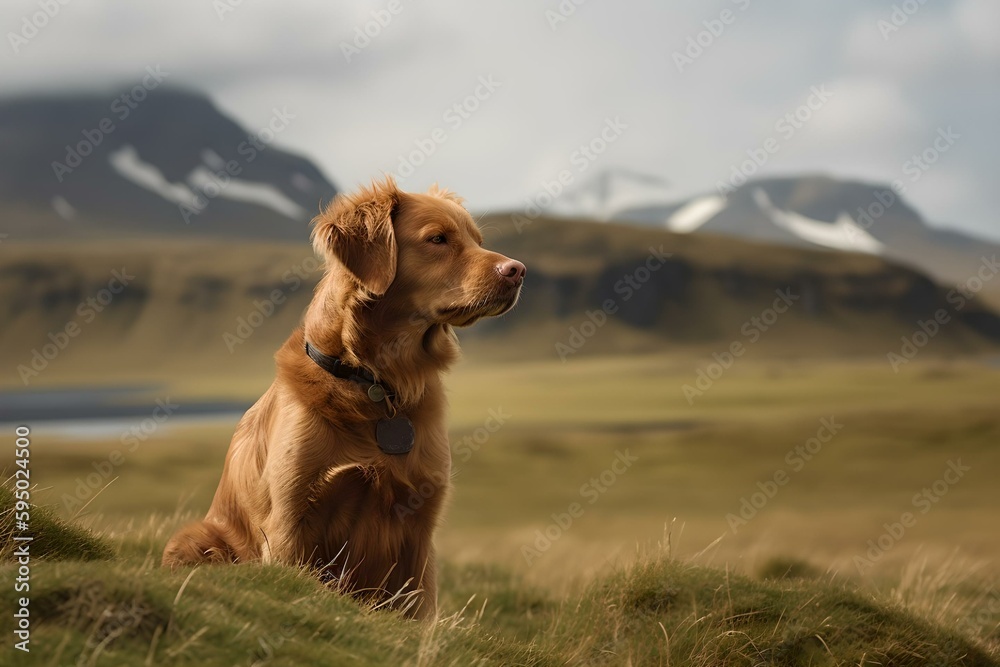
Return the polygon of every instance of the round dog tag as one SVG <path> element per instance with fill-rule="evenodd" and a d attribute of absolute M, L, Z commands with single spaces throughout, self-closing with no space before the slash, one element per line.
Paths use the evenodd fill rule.
<path fill-rule="evenodd" d="M 415 434 L 412 422 L 406 417 L 398 414 L 390 419 L 382 419 L 377 422 L 376 429 L 376 438 L 378 446 L 385 454 L 404 454 L 410 452 L 414 445 Z"/>

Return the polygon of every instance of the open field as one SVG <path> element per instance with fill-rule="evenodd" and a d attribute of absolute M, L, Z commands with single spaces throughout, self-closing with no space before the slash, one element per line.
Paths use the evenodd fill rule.
<path fill-rule="evenodd" d="M 551 623 L 568 624 L 576 612 L 562 607 L 560 621 L 545 613 L 522 620 L 524 596 L 538 596 L 531 609 L 550 610 L 561 600 L 576 600 L 588 581 L 599 588 L 642 552 L 663 554 L 668 526 L 672 565 L 656 560 L 654 580 L 694 557 L 696 563 L 751 577 L 788 570 L 813 577 L 816 587 L 845 585 L 887 602 L 906 604 L 917 616 L 950 623 L 994 650 L 1000 645 L 1000 604 L 971 624 L 960 619 L 997 601 L 1000 497 L 994 474 L 1000 467 L 998 394 L 1000 370 L 991 360 L 917 360 L 894 373 L 884 359 L 833 362 L 756 360 L 749 356 L 736 362 L 690 405 L 681 392 L 711 360 L 668 357 L 599 357 L 505 365 L 463 365 L 450 377 L 456 492 L 438 543 L 447 568 L 444 615 L 458 612 L 473 592 L 499 600 L 520 600 L 513 616 L 488 604 L 482 624 L 502 629 L 501 636 L 528 642 Z M 37 501 L 111 536 L 137 574 L 152 563 L 179 515 L 204 512 L 214 491 L 233 424 L 173 426 L 168 421 L 130 453 L 120 440 L 121 432 L 78 440 L 40 430 L 33 435 L 32 461 Z M 124 462 L 112 468 L 97 498 L 86 476 L 104 468 L 113 450 L 123 451 Z M 83 576 L 63 565 L 39 565 L 39 580 Z M 237 570 L 205 579 L 204 586 L 243 586 Z M 265 568 L 252 577 L 267 589 L 290 576 Z M 558 664 L 567 658 L 531 660 L 529 650 L 520 662 L 491 657 L 491 664 Z M 257 394 L 267 380 L 229 387 L 232 396 Z M 675 652 L 676 664 L 755 664 L 751 662 L 695 662 L 692 652 Z M 649 643 L 630 650 L 639 664 L 654 664 Z M 705 585 L 723 570 L 687 570 L 680 568 Z M 574 502 L 583 508 L 567 527 L 565 515 Z M 782 664 L 835 664 L 798 658 Z M 419 652 L 398 648 L 415 665 Z M 660 642 L 664 635 L 651 632 L 642 642 Z M 91 564 L 86 571 L 99 579 L 100 564 Z M 862 664 L 928 664 L 923 662 L 888 661 Z M 171 395 L 186 400 L 183 382 Z M 686 579 L 683 588 L 698 591 L 698 583 Z M 671 611 L 663 621 L 683 624 Z M 325 603 L 343 615 L 343 603 Z M 896 528 L 907 511 L 913 519 Z"/>
<path fill-rule="evenodd" d="M 895 375 L 884 361 L 827 362 L 739 360 L 690 406 L 681 391 L 708 362 L 656 356 L 490 366 L 463 365 L 450 379 L 456 490 L 442 538 L 447 553 L 519 559 L 519 547 L 575 500 L 588 509 L 529 571 L 551 560 L 564 570 L 565 558 L 585 547 L 599 561 L 662 537 L 665 525 L 676 518 L 683 551 L 695 552 L 724 535 L 713 551 L 719 563 L 755 559 L 759 551 L 814 558 L 824 567 L 859 552 L 905 511 L 917 512 L 920 520 L 883 560 L 905 559 L 919 547 L 960 551 L 971 558 L 989 558 L 1000 549 L 1000 535 L 988 528 L 1000 509 L 1000 493 L 991 474 L 1000 467 L 999 368 L 975 362 L 915 362 Z M 37 437 L 33 465 L 46 502 L 79 508 L 76 486 L 117 448 L 126 459 L 106 480 L 115 479 L 83 512 L 99 525 L 156 512 L 205 511 L 214 491 L 233 425 L 228 423 L 171 428 L 169 420 L 146 440 L 127 447 L 115 433 L 85 440 Z M 726 517 L 782 470 L 789 477 L 757 515 L 732 531 Z M 958 460 L 970 470 L 924 513 L 911 500 Z M 579 491 L 626 450 L 637 460 L 592 503 Z M 808 444 L 822 426 L 829 419 L 838 431 L 829 442 Z M 491 415 L 501 415 L 502 426 L 491 434 L 484 429 Z M 242 393 L 263 391 L 266 379 L 258 387 L 244 385 Z M 171 398 L 185 403 L 182 385 Z"/>

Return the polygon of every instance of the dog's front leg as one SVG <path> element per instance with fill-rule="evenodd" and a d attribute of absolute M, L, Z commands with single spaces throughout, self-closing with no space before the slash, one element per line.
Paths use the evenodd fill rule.
<path fill-rule="evenodd" d="M 256 494 L 261 499 L 256 538 L 260 541 L 262 561 L 289 565 L 312 564 L 314 559 L 322 555 L 315 552 L 322 542 L 321 527 L 310 515 L 315 512 L 317 503 L 339 475 L 354 466 L 332 466 L 328 455 L 330 434 L 297 405 L 293 404 L 286 407 L 273 424 L 267 436 L 268 446 L 267 457 Z"/>
<path fill-rule="evenodd" d="M 437 608 L 436 553 L 429 536 L 414 542 L 409 542 L 404 548 L 388 582 L 389 593 L 404 592 L 412 596 L 412 604 L 407 603 L 404 608 L 407 616 L 422 620 L 435 620 Z"/>
<path fill-rule="evenodd" d="M 432 621 L 436 619 L 437 611 L 437 588 L 436 565 L 436 553 L 432 544 L 424 561 L 423 575 L 420 584 L 422 600 L 419 607 L 413 610 L 414 617 L 423 620 Z"/>
<path fill-rule="evenodd" d="M 298 565 L 304 563 L 307 556 L 304 549 L 305 540 L 301 529 L 304 512 L 305 498 L 285 495 L 272 494 L 270 514 L 260 527 L 260 538 L 263 542 L 261 549 L 263 563 L 274 563 L 288 565 Z"/>
<path fill-rule="evenodd" d="M 314 549 L 317 541 L 306 515 L 311 505 L 311 475 L 292 466 L 276 466 L 274 470 L 269 470 L 264 479 L 267 489 L 269 510 L 259 526 L 262 560 L 266 563 L 278 563 L 288 565 L 298 565 L 306 563 L 310 556 L 309 550 Z"/>

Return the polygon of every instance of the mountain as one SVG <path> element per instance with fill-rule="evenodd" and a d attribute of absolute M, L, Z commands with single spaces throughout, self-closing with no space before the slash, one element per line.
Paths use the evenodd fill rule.
<path fill-rule="evenodd" d="M 319 203 L 333 198 L 337 189 L 309 160 L 277 148 L 281 132 L 295 117 L 277 107 L 262 127 L 249 131 L 224 115 L 203 95 L 176 89 L 156 88 L 145 91 L 142 101 L 132 93 L 27 97 L 0 102 L 0 208 L 6 233 L 13 239 L 45 238 L 71 236 L 164 236 L 187 235 L 258 239 L 305 240 L 309 232 L 305 223 L 316 213 Z"/>
<path fill-rule="evenodd" d="M 750 181 L 726 194 L 711 193 L 667 205 L 633 206 L 617 210 L 614 219 L 660 227 L 679 233 L 697 232 L 723 234 L 769 243 L 871 254 L 906 263 L 926 271 L 939 280 L 962 284 L 976 275 L 985 258 L 1000 253 L 1000 246 L 953 231 L 935 229 L 890 186 L 811 175 Z"/>
<path fill-rule="evenodd" d="M 533 329 L 534 340 L 517 348 L 516 354 L 558 355 L 556 342 L 568 342 L 572 326 L 581 331 L 583 322 L 604 319 L 590 315 L 611 305 L 606 321 L 585 342 L 585 353 L 688 348 L 704 350 L 726 349 L 733 341 L 752 342 L 761 353 L 817 355 L 885 354 L 900 347 L 902 337 L 911 338 L 921 323 L 943 308 L 950 317 L 935 338 L 934 348 L 940 353 L 994 351 L 1000 346 L 1000 317 L 988 305 L 932 280 L 925 273 L 873 254 L 763 244 L 720 235 L 676 233 L 611 223 L 596 223 L 578 219 L 544 219 L 526 226 L 503 216 L 487 216 L 482 222 L 490 247 L 526 262 L 529 269 L 521 304 L 513 316 L 481 324 L 476 334 L 488 340 L 494 331 L 502 345 L 507 332 L 523 325 Z M 781 294 L 792 296 L 792 302 L 772 325 L 753 319 L 771 311 Z"/>
<path fill-rule="evenodd" d="M 753 243 L 724 236 L 687 234 L 609 223 L 540 218 L 519 231 L 509 216 L 493 215 L 482 220 L 487 246 L 526 262 L 528 272 L 520 304 L 510 314 L 482 322 L 459 333 L 470 359 L 572 359 L 578 356 L 662 352 L 691 357 L 727 352 L 737 341 L 757 357 L 866 355 L 881 358 L 904 347 L 901 339 L 917 340 L 921 356 L 996 353 L 1000 346 L 1000 316 L 977 301 L 961 299 L 920 272 L 868 254 L 831 252 Z M 231 242 L 217 239 L 128 240 L 5 243 L 0 263 L 0 365 L 7 369 L 0 384 L 23 388 L 20 366 L 38 366 L 38 375 L 28 375 L 28 388 L 64 383 L 114 382 L 132 384 L 181 377 L 206 382 L 263 381 L 272 374 L 272 354 L 298 324 L 322 271 L 308 244 L 246 240 L 235 253 Z M 127 274 L 128 284 L 116 294 L 106 294 L 115 271 Z M 920 340 L 922 324 L 939 328 L 930 341 Z M 949 314 L 945 324 L 927 325 L 942 308 Z"/>

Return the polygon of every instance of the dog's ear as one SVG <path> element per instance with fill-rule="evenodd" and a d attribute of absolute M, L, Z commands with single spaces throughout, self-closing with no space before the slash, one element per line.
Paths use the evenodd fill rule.
<path fill-rule="evenodd" d="M 382 296 L 396 277 L 397 248 L 392 221 L 393 212 L 399 202 L 400 193 L 392 177 L 386 177 L 382 182 L 375 182 L 353 194 L 338 196 L 313 222 L 312 242 L 316 252 L 328 258 L 335 258 L 347 268 L 360 284 L 375 295 Z"/>

